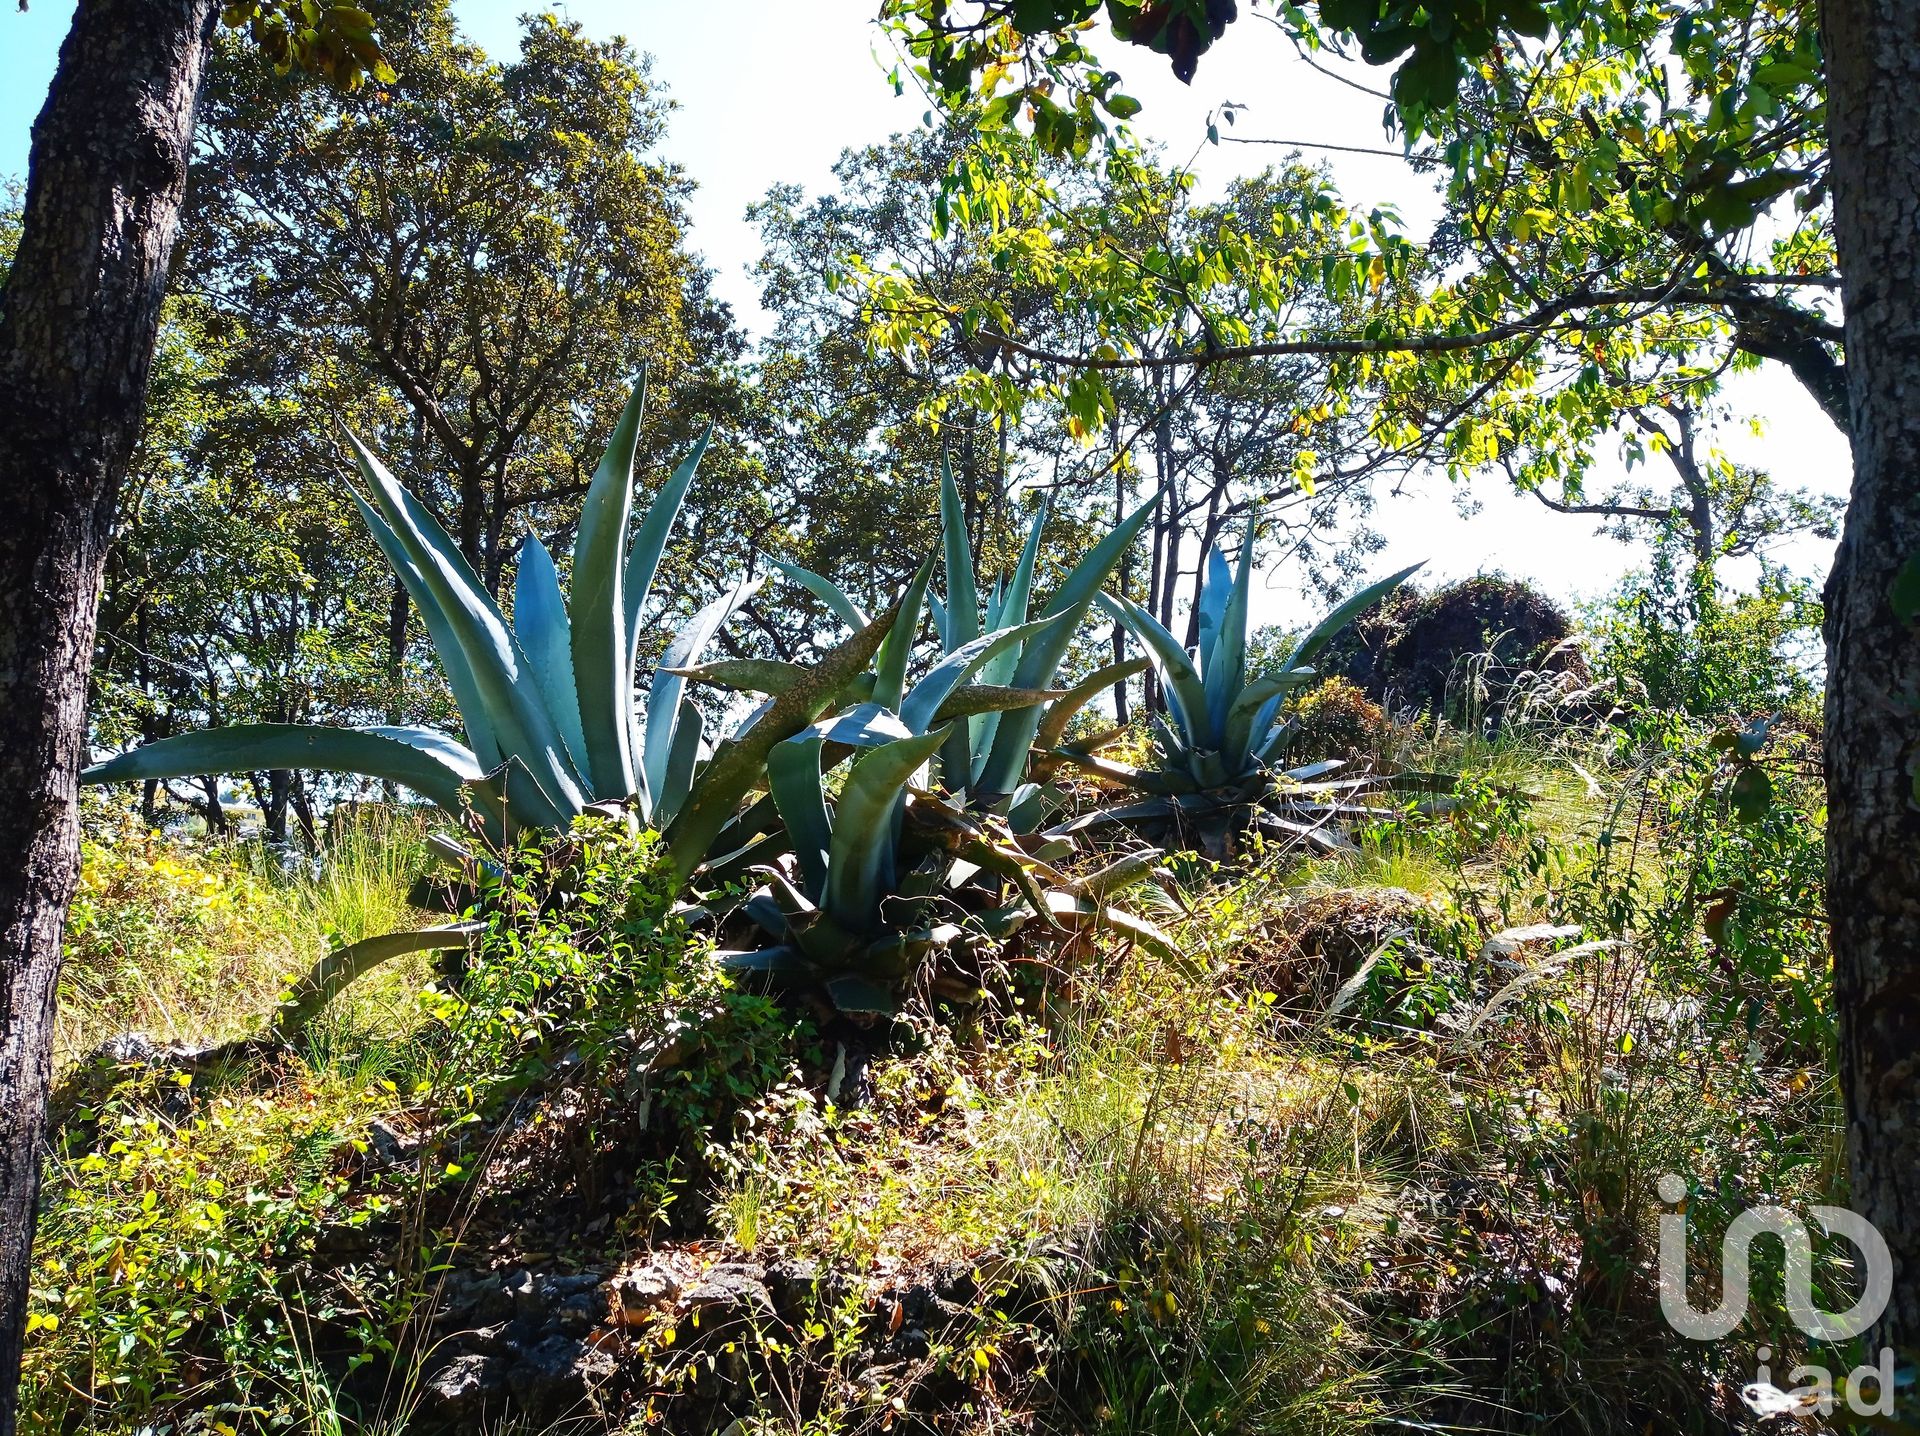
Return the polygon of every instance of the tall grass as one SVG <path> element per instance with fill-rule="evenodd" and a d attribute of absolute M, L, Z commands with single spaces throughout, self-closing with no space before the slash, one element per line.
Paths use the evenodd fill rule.
<path fill-rule="evenodd" d="M 406 895 L 424 866 L 422 824 L 410 814 L 388 814 L 339 825 L 319 855 L 289 863 L 256 843 L 180 839 L 146 829 L 125 812 L 90 812 L 80 880 L 68 925 L 56 1049 L 63 1066 L 123 1032 L 142 1032 L 157 1042 L 193 1045 L 244 1036 L 259 1029 L 290 978 L 302 972 L 331 947 L 407 926 L 419 920 Z M 417 983 L 418 971 L 396 969 L 350 1000 L 363 1008 L 382 986 Z"/>

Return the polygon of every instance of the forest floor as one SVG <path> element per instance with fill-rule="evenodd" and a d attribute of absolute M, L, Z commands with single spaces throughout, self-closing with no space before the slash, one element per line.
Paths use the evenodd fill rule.
<path fill-rule="evenodd" d="M 362 981 L 292 1048 L 186 1071 L 159 1052 L 257 1032 L 288 978 L 333 945 L 419 921 L 404 896 L 425 862 L 411 818 L 345 828 L 321 863 L 290 873 L 253 845 L 159 836 L 95 811 L 62 990 L 63 1127 L 49 1164 L 28 1359 L 26 1431 L 144 1433 L 485 1431 L 1314 1433 L 1445 1430 L 1623 1433 L 1764 1429 L 1740 1389 L 1805 1352 L 1761 1278 L 1755 1317 L 1722 1343 L 1689 1342 L 1662 1322 L 1654 1283 L 1659 1175 L 1686 1176 L 1697 1247 L 1745 1201 L 1819 1202 L 1840 1188 L 1842 1160 L 1830 1068 L 1792 1016 L 1809 985 L 1787 958 L 1760 978 L 1700 934 L 1699 871 L 1677 878 L 1679 809 L 1597 739 L 1407 739 L 1419 764 L 1459 774 L 1466 800 L 1443 816 L 1387 821 L 1333 857 L 1253 848 L 1225 867 L 1180 854 L 1131 901 L 1178 940 L 1182 967 L 1107 938 L 976 1008 L 920 1005 L 887 1030 L 828 1026 L 702 976 L 699 940 L 679 938 L 643 1023 L 626 1007 L 581 1035 L 543 1030 L 540 1000 L 455 1001 L 425 963 L 395 964 Z M 601 991 L 546 935 L 556 985 Z"/>

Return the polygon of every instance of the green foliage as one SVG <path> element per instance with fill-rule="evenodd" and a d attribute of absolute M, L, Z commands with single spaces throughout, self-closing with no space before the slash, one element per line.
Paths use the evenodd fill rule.
<path fill-rule="evenodd" d="M 1152 793 L 1175 795 L 1243 785 L 1258 778 L 1287 734 L 1278 719 L 1288 696 L 1316 676 L 1310 665 L 1335 634 L 1406 580 L 1420 564 L 1364 587 L 1337 607 L 1296 644 L 1276 672 L 1250 677 L 1247 671 L 1249 600 L 1254 544 L 1251 524 L 1233 568 L 1218 548 L 1209 552 L 1199 604 L 1199 643 L 1196 663 L 1172 634 L 1141 606 L 1123 597 L 1102 599 L 1104 605 L 1140 639 L 1159 670 L 1168 698 L 1168 722 L 1156 727 L 1159 767 L 1145 774 L 1117 775 Z"/>
<path fill-rule="evenodd" d="M 23 1384 L 26 1431 L 52 1434 L 112 1413 L 113 1429 L 130 1431 L 149 1421 L 225 1419 L 229 1429 L 284 1429 L 301 1424 L 319 1337 L 342 1342 L 352 1367 L 385 1350 L 395 1278 L 378 1264 L 334 1263 L 324 1283 L 311 1283 L 314 1242 L 322 1232 L 364 1227 L 387 1211 L 384 1197 L 352 1196 L 336 1161 L 368 1114 L 368 1098 L 323 1078 L 269 1103 L 242 1092 L 199 1092 L 174 1073 L 135 1073 L 90 1115 L 91 1141 L 70 1145 L 51 1160 L 36 1247 Z"/>
<path fill-rule="evenodd" d="M 735 1108 L 783 1073 L 789 1022 L 768 999 L 737 990 L 673 909 L 680 878 L 659 836 L 588 816 L 567 831 L 520 844 L 481 894 L 486 924 L 457 985 L 436 994 L 432 1015 L 444 1031 L 446 1054 L 436 1077 L 438 1088 L 477 1111 L 490 1111 L 512 1094 L 564 1078 L 587 1091 L 632 1096 L 645 1085 L 659 1110 L 692 1133 L 730 1125 Z"/>
<path fill-rule="evenodd" d="M 1743 721 L 1764 713 L 1791 715 L 1797 723 L 1818 732 L 1820 695 L 1819 605 L 1811 583 L 1765 567 L 1753 593 L 1727 593 L 1709 566 L 1685 566 L 1670 546 L 1658 549 L 1649 570 L 1629 576 L 1612 596 L 1588 613 L 1586 623 L 1592 637 L 1591 661 L 1595 677 L 1614 685 L 1617 698 L 1653 722 L 1666 712 L 1709 721 Z"/>
<path fill-rule="evenodd" d="M 1364 757 L 1377 752 L 1387 733 L 1388 721 L 1382 709 L 1352 682 L 1335 676 L 1322 681 L 1287 701 L 1283 711 L 1288 730 L 1285 747 L 1301 753 L 1347 758 Z"/>

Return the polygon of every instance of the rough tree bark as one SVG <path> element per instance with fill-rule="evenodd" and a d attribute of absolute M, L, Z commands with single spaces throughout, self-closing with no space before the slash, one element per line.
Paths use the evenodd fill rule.
<path fill-rule="evenodd" d="M 1876 1342 L 1912 1355 L 1920 1340 L 1920 777 L 1920 629 L 1892 592 L 1901 572 L 1920 578 L 1920 100 L 1920 7 L 1907 0 L 1827 0 L 1823 8 L 1835 225 L 1842 270 L 1854 474 L 1850 504 L 1825 603 L 1829 678 L 1824 725 L 1829 792 L 1828 887 L 1854 1207 L 1879 1227 L 1896 1261 L 1892 1300 Z"/>
<path fill-rule="evenodd" d="M 86 750 L 84 708 L 99 592 L 115 495 L 140 427 L 167 269 L 186 178 L 195 106 L 216 9 L 213 0 L 80 0 L 48 100 L 34 127 L 23 229 L 0 309 L 0 482 L 10 510 L 0 529 L 0 1436 L 13 1432 L 49 1075 L 53 1009 L 61 934 L 77 868 L 76 776 Z"/>

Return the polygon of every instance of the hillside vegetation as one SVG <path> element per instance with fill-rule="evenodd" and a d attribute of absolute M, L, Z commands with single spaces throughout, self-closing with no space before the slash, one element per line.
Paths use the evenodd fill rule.
<path fill-rule="evenodd" d="M 1501 724 L 1408 711 L 1335 726 L 1358 771 L 1450 774 L 1450 802 L 1408 796 L 1328 853 L 1251 834 L 1224 864 L 1174 847 L 1124 895 L 1176 951 L 1095 929 L 988 974 L 978 1002 L 913 991 L 892 1017 L 856 1019 L 715 964 L 710 921 L 677 908 L 659 839 L 595 817 L 522 845 L 475 899 L 485 932 L 455 967 L 380 967 L 284 1045 L 213 1047 L 260 1031 L 285 983 L 329 948 L 402 924 L 427 863 L 420 815 L 377 806 L 343 814 L 313 860 L 276 859 L 253 841 L 140 830 L 111 802 L 96 805 L 65 977 L 62 1121 L 37 1259 L 26 1407 L 32 1432 L 525 1430 L 1315 1432 L 1456 1428 L 1532 1431 L 1718 1430 L 1742 1421 L 1754 1330 L 1772 1330 L 1778 1367 L 1797 1341 L 1780 1307 L 1728 1343 L 1680 1343 L 1661 1325 L 1652 1281 L 1656 1176 L 1680 1172 L 1702 1241 L 1749 1203 L 1828 1199 L 1842 1183 L 1819 906 L 1818 775 L 1806 739 L 1809 692 L 1780 679 L 1781 614 L 1756 600 L 1648 628 L 1638 599 L 1592 614 L 1591 689 L 1500 693 Z M 1751 761 L 1722 737 L 1763 708 L 1775 716 Z M 1639 694 L 1693 684 L 1699 711 L 1648 708 Z M 1742 801 L 1747 762 L 1769 776 L 1770 804 Z"/>

